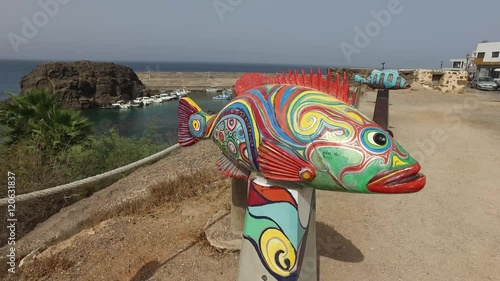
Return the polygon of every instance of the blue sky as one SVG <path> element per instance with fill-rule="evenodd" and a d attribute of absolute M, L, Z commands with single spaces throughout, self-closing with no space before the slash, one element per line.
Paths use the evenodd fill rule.
<path fill-rule="evenodd" d="M 465 57 L 481 40 L 500 41 L 500 0 L 479 0 L 472 2 L 421 0 L 370 0 L 346 1 L 316 0 L 305 1 L 291 0 L 192 0 L 188 1 L 158 0 L 141 1 L 129 0 L 49 0 L 27 1 L 2 0 L 2 8 L 0 12 L 0 59 L 15 59 L 74 60 L 81 59 L 115 61 L 132 60 L 157 62 L 168 61 L 239 62 L 305 64 L 348 66 L 379 66 L 382 61 L 386 61 L 386 67 L 424 67 L 439 68 L 441 60 L 449 67 L 449 59 Z M 364 37 L 355 31 L 360 29 L 368 40 L 355 40 L 356 36 Z M 51 3 L 47 12 L 40 3 Z M 35 26 L 36 31 L 30 30 L 27 25 Z M 384 15 L 377 20 L 375 14 Z"/>

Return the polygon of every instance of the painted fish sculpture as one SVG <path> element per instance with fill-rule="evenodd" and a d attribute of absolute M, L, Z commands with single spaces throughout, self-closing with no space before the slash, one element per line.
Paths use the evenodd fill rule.
<path fill-rule="evenodd" d="M 368 85 L 371 89 L 394 89 L 392 90 L 401 89 L 407 89 L 411 87 L 411 86 L 404 78 L 400 76 L 398 70 L 373 70 L 370 76 L 363 78 L 359 75 L 355 75 L 354 80 L 357 82 Z"/>
<path fill-rule="evenodd" d="M 323 190 L 368 193 L 404 193 L 417 192 L 424 187 L 427 178 L 419 172 L 421 168 L 418 162 L 395 140 L 384 130 L 351 105 L 356 97 L 350 99 L 346 73 L 342 83 L 339 74 L 334 82 L 330 71 L 325 80 L 320 72 L 314 74 L 311 69 L 311 74 L 291 72 L 270 77 L 263 74 L 251 73 L 243 75 L 235 84 L 236 97 L 229 102 L 219 113 L 212 115 L 205 113 L 192 99 L 185 97 L 180 100 L 178 111 L 179 124 L 178 141 L 181 146 L 189 146 L 203 139 L 212 139 L 223 153 L 217 165 L 222 174 L 231 177 L 248 178 L 251 172 L 261 173 L 266 179 L 289 186 L 306 187 Z M 406 81 L 392 72 L 385 71 L 384 81 L 405 87 Z"/>

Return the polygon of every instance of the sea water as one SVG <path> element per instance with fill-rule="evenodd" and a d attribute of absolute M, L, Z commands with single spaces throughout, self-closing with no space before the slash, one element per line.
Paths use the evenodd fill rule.
<path fill-rule="evenodd" d="M 177 117 L 178 100 L 155 104 L 142 108 L 133 108 L 125 110 L 119 109 L 104 109 L 96 108 L 82 111 L 83 115 L 89 118 L 93 124 L 97 133 L 105 133 L 112 128 L 118 130 L 120 135 L 130 137 L 141 137 L 146 128 L 151 128 L 160 136 L 162 142 L 175 142 L 178 122 Z M 318 66 L 235 63 L 215 63 L 175 62 L 138 62 L 117 61 L 113 63 L 129 66 L 136 72 L 151 71 L 203 72 L 245 72 L 280 73 L 289 69 L 307 69 L 311 68 L 318 69 Z M 8 98 L 7 91 L 16 94 L 20 92 L 20 82 L 23 76 L 28 74 L 38 65 L 50 61 L 16 60 L 0 60 L 0 101 Z M 216 112 L 224 107 L 227 101 L 212 99 L 215 94 L 210 94 L 203 92 L 192 92 L 189 96 L 204 109 Z M 326 73 L 328 67 L 320 66 L 321 72 Z"/>

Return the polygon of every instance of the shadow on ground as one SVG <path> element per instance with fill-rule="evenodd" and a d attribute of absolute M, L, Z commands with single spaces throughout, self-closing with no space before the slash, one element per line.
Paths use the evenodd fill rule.
<path fill-rule="evenodd" d="M 134 277 L 131 278 L 130 281 L 141 281 L 146 280 L 153 276 L 153 275 L 162 265 L 159 261 L 155 260 L 147 263 L 140 268 Z"/>
<path fill-rule="evenodd" d="M 346 262 L 354 263 L 358 263 L 364 261 L 364 256 L 360 250 L 349 240 L 336 231 L 333 227 L 327 224 L 318 221 L 316 226 L 317 228 L 317 252 L 319 256 L 327 257 L 328 258 Z"/>
<path fill-rule="evenodd" d="M 316 229 L 317 227 L 317 255 L 320 256 L 345 262 L 356 263 L 362 262 L 364 260 L 364 256 L 360 250 L 348 239 L 343 236 L 339 233 L 331 226 L 322 222 L 317 222 Z M 181 251 L 178 252 L 162 263 L 158 262 L 157 260 L 148 262 L 138 270 L 134 277 L 129 280 L 133 281 L 140 281 L 147 280 L 153 276 L 157 270 L 184 252 L 196 245 L 200 241 L 196 241 Z"/>

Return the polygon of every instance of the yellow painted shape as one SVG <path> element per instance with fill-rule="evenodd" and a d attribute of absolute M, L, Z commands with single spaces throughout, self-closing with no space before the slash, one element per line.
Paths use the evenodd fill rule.
<path fill-rule="evenodd" d="M 393 164 L 392 168 L 393 167 L 402 166 L 408 164 L 408 163 L 400 159 L 398 156 L 394 155 L 393 156 L 392 158 Z"/>
<path fill-rule="evenodd" d="M 269 228 L 262 233 L 260 240 L 260 248 L 264 259 L 270 269 L 275 273 L 281 276 L 286 277 L 290 275 L 295 265 L 296 261 L 296 255 L 293 246 L 286 236 L 280 230 L 273 228 Z"/>

